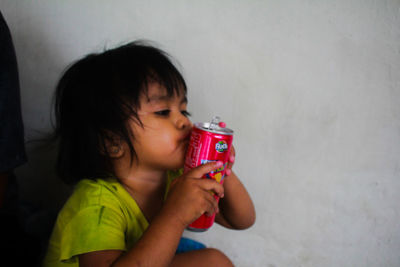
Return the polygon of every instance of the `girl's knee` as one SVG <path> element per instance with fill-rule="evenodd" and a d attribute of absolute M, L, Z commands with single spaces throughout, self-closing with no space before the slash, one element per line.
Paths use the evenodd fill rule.
<path fill-rule="evenodd" d="M 212 263 L 213 265 L 210 266 L 230 267 L 234 266 L 232 262 L 230 260 L 224 253 L 217 249 L 212 248 L 208 248 L 204 250 L 208 251 L 207 252 L 207 255 Z"/>

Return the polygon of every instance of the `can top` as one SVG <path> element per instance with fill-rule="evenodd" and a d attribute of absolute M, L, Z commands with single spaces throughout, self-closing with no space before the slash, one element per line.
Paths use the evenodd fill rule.
<path fill-rule="evenodd" d="M 233 135 L 234 131 L 228 128 L 223 128 L 218 125 L 210 128 L 211 124 L 210 122 L 203 122 L 199 123 L 195 123 L 194 126 L 202 130 L 213 133 L 225 135 Z"/>

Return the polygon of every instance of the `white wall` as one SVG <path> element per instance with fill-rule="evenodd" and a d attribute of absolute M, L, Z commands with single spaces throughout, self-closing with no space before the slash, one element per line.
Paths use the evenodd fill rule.
<path fill-rule="evenodd" d="M 179 61 L 190 88 L 189 99 L 194 121 L 208 120 L 213 114 L 219 114 L 236 133 L 237 162 L 234 167 L 253 197 L 257 211 L 257 223 L 250 230 L 234 232 L 216 226 L 205 234 L 185 234 L 223 249 L 238 266 L 400 266 L 400 260 L 400 38 L 400 0 L 274 1 L 208 1 L 133 1 L 125 0 L 57 1 L 51 0 L 29 1 L 1 0 L 0 7 L 12 31 L 19 61 L 22 90 L 22 106 L 27 139 L 37 137 L 39 131 L 48 131 L 51 96 L 56 82 L 66 65 L 86 54 L 139 38 L 154 40 Z M 17 170 L 25 197 L 47 207 L 57 207 L 67 192 L 52 176 L 53 152 L 33 152 L 30 144 L 29 149 L 30 163 Z"/>

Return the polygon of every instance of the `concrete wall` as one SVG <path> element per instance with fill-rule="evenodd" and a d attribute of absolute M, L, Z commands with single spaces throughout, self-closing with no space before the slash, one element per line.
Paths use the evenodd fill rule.
<path fill-rule="evenodd" d="M 216 226 L 204 234 L 184 234 L 223 249 L 238 266 L 333 266 L 400 266 L 400 0 L 278 1 L 183 1 L 79 0 L 61 1 L 47 0 L 29 1 L 1 0 L 0 7 L 13 33 L 20 69 L 22 105 L 27 140 L 34 139 L 50 129 L 50 103 L 55 84 L 67 64 L 87 54 L 140 38 L 153 40 L 177 59 L 189 85 L 189 107 L 195 121 L 206 121 L 214 114 L 219 114 L 234 131 L 237 156 L 235 169 L 253 197 L 257 211 L 257 223 L 249 230 L 235 232 Z M 69 190 L 55 179 L 52 169 L 54 151 L 48 150 L 34 150 L 34 143 L 28 145 L 30 162 L 17 170 L 24 198 L 44 207 L 55 209 L 60 206 Z"/>

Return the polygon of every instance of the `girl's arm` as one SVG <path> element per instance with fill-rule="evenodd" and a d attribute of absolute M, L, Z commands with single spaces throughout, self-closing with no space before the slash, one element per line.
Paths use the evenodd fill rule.
<path fill-rule="evenodd" d="M 228 228 L 235 229 L 244 229 L 248 228 L 254 224 L 256 215 L 255 214 L 255 209 L 252 201 L 247 191 L 244 186 L 240 181 L 236 174 L 232 171 L 232 167 L 234 163 L 235 159 L 235 150 L 233 146 L 230 152 L 229 163 L 227 167 L 226 174 L 223 185 L 225 194 L 224 198 L 220 199 L 219 206 L 220 212 L 216 216 L 216 222 Z"/>
<path fill-rule="evenodd" d="M 178 220 L 176 220 L 175 216 L 166 210 L 162 210 L 158 216 L 153 221 L 138 243 L 132 249 L 117 260 L 112 266 L 169 266 L 174 256 L 184 229 L 186 227 Z"/>
<path fill-rule="evenodd" d="M 97 251 L 79 255 L 79 266 L 99 266 L 97 267 L 110 266 L 168 266 L 169 263 L 174 255 L 184 228 L 179 221 L 175 220 L 170 216 L 164 212 L 160 212 L 160 213 L 149 226 L 149 227 L 135 246 L 129 251 L 125 252 L 117 250 L 111 250 Z"/>
<path fill-rule="evenodd" d="M 212 214 L 217 210 L 218 206 L 214 198 L 208 191 L 212 191 L 221 196 L 224 192 L 223 186 L 215 181 L 208 179 L 198 179 L 205 174 L 221 167 L 222 163 L 209 163 L 193 169 L 186 174 L 174 180 L 169 192 L 166 202 L 158 215 L 153 220 L 146 231 L 133 248 L 126 252 L 111 250 L 97 251 L 79 255 L 79 266 L 94 266 L 98 267 L 109 266 L 169 266 L 173 261 L 178 244 L 184 230 L 188 224 L 205 212 Z M 178 257 L 182 262 L 184 257 Z"/>
<path fill-rule="evenodd" d="M 220 198 L 219 205 L 220 212 L 216 216 L 216 222 L 228 228 L 235 229 L 244 229 L 248 228 L 254 224 L 256 215 L 255 214 L 255 209 L 252 201 L 247 191 L 234 172 L 231 172 L 231 174 L 225 177 L 224 186 L 224 198 Z"/>

